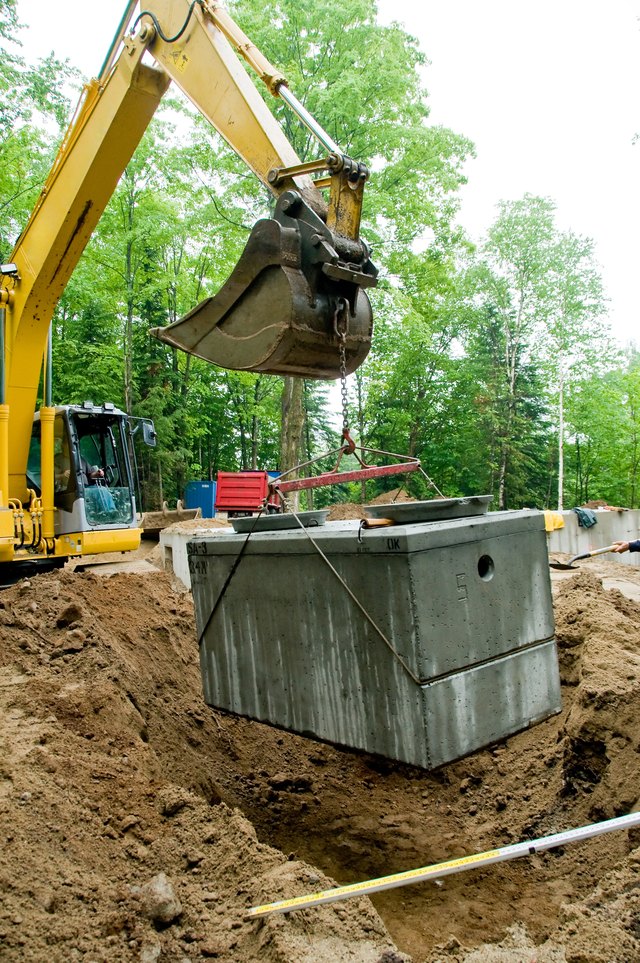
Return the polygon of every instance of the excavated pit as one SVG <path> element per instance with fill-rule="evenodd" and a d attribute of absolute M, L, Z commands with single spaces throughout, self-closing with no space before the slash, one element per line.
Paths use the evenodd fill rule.
<path fill-rule="evenodd" d="M 360 899 L 261 922 L 244 919 L 247 906 L 324 889 L 331 881 L 351 882 L 417 867 L 620 815 L 634 809 L 640 797 L 640 605 L 601 583 L 620 574 L 615 562 L 597 562 L 556 580 L 555 607 L 563 683 L 562 714 L 500 744 L 431 773 L 333 747 L 210 710 L 202 702 L 191 597 L 174 589 L 164 573 L 112 575 L 63 572 L 18 584 L 0 595 L 0 631 L 3 657 L 0 672 L 0 942 L 3 960 L 252 961 L 350 961 L 434 963 L 447 960 L 628 963 L 640 956 L 640 836 L 625 831 L 552 852 L 374 896 L 373 903 Z M 149 902 L 145 885 L 164 872 L 180 904 L 160 918 Z M 624 577 L 637 593 L 640 575 L 625 567 Z"/>

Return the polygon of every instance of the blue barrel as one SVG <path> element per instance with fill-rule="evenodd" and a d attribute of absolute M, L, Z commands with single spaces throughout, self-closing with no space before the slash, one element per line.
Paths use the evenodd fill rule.
<path fill-rule="evenodd" d="M 187 484 L 185 488 L 185 508 L 190 509 L 201 508 L 201 513 L 203 518 L 215 518 L 215 505 L 216 483 L 213 481 L 192 481 Z"/>

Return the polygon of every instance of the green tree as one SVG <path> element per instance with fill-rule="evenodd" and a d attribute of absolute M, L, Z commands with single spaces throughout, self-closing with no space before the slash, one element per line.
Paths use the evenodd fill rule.
<path fill-rule="evenodd" d="M 507 337 L 501 319 L 492 302 L 481 306 L 467 339 L 465 355 L 461 362 L 455 391 L 459 406 L 456 418 L 463 442 L 461 457 L 462 475 L 475 489 L 493 495 L 497 506 L 511 508 L 548 503 L 549 477 L 549 441 L 551 436 L 545 401 L 545 393 L 539 367 L 516 356 L 513 373 L 505 364 Z"/>
<path fill-rule="evenodd" d="M 605 354 L 606 332 L 602 322 L 604 299 L 601 279 L 594 260 L 592 242 L 569 232 L 560 232 L 555 223 L 555 206 L 550 199 L 526 195 L 521 200 L 501 203 L 496 221 L 490 228 L 475 271 L 476 299 L 498 327 L 494 334 L 502 376 L 494 382 L 494 413 L 499 411 L 499 448 L 496 465 L 498 506 L 505 507 L 512 499 L 507 489 L 509 467 L 521 462 L 531 434 L 524 429 L 522 418 L 526 410 L 540 418 L 545 406 L 552 405 L 545 416 L 556 434 L 558 449 L 555 464 L 558 505 L 562 507 L 563 480 L 564 398 L 568 382 L 602 366 Z M 540 393 L 546 398 L 541 409 Z"/>
<path fill-rule="evenodd" d="M 409 342 L 403 329 L 408 317 L 426 316 L 427 327 L 431 322 L 433 304 L 440 292 L 424 300 L 429 273 L 444 274 L 451 268 L 462 238 L 450 226 L 458 205 L 457 190 L 463 182 L 463 163 L 472 151 L 470 142 L 446 129 L 429 125 L 426 93 L 421 85 L 419 67 L 426 61 L 416 42 L 399 25 L 381 26 L 376 21 L 376 6 L 372 0 L 358 0 L 345 6 L 336 0 L 324 0 L 318 5 L 301 5 L 293 0 L 281 0 L 268 9 L 252 0 L 237 0 L 231 9 L 252 40 L 283 70 L 294 93 L 345 152 L 372 165 L 373 172 L 365 191 L 362 233 L 371 244 L 384 281 L 379 292 L 372 293 L 375 320 L 372 371 L 392 367 L 379 357 L 390 347 L 393 355 L 400 353 L 400 341 Z M 282 467 L 298 456 L 306 434 L 301 410 L 303 386 L 290 385 L 283 395 L 286 405 L 283 444 L 289 447 Z M 283 103 L 270 101 L 288 136 L 303 161 L 324 153 L 307 130 Z M 414 243 L 428 235 L 427 251 L 414 256 Z M 384 285 L 385 275 L 400 279 Z M 387 311 L 392 313 L 393 321 L 382 320 Z M 416 334 L 414 344 L 427 336 Z M 380 69 L 372 69 L 372 64 L 385 65 Z"/>
<path fill-rule="evenodd" d="M 521 201 L 500 203 L 498 218 L 489 230 L 477 272 L 478 291 L 499 323 L 502 360 L 503 415 L 501 419 L 500 440 L 497 462 L 497 499 L 499 508 L 505 508 L 508 502 L 507 481 L 508 465 L 518 459 L 520 434 L 518 430 L 519 408 L 522 397 L 518 390 L 519 377 L 523 365 L 529 363 L 536 334 L 548 319 L 549 309 L 543 296 L 543 289 L 555 237 L 553 221 L 553 205 L 549 200 L 526 195 Z"/>
<path fill-rule="evenodd" d="M 640 358 L 636 349 L 629 349 L 622 365 L 604 373 L 591 374 L 580 381 L 574 381 L 567 393 L 567 488 L 575 506 L 591 500 L 604 500 L 610 504 L 634 509 L 640 505 Z"/>
<path fill-rule="evenodd" d="M 16 0 L 0 0 L 0 250 L 7 256 L 25 224 L 53 158 L 55 142 L 59 138 L 69 112 L 68 94 L 78 78 L 78 72 L 52 55 L 39 61 L 35 66 L 28 66 L 19 51 L 21 46 L 19 35 L 23 27 L 18 20 Z"/>
<path fill-rule="evenodd" d="M 592 241 L 568 231 L 559 234 L 552 250 L 543 296 L 549 307 L 549 318 L 546 328 L 546 335 L 540 342 L 540 355 L 545 362 L 551 396 L 554 403 L 558 443 L 557 472 L 557 508 L 562 512 L 564 505 L 564 470 L 565 394 L 571 383 L 591 373 L 602 372 L 615 360 L 609 347 L 611 341 L 609 329 L 604 323 L 605 300 L 600 272 L 595 260 Z"/>

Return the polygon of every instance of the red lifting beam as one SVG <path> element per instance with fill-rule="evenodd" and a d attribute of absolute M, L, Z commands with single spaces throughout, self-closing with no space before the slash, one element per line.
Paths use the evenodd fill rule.
<path fill-rule="evenodd" d="M 358 481 L 385 476 L 411 472 L 420 469 L 420 461 L 409 461 L 404 463 L 378 467 L 374 466 L 351 471 L 339 472 L 334 471 L 306 478 L 283 481 L 276 479 L 270 483 L 270 487 L 277 492 L 287 493 L 292 491 L 308 489 L 347 482 Z"/>

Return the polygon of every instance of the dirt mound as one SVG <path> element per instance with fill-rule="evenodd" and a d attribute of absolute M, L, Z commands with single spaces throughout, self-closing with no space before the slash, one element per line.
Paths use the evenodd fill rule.
<path fill-rule="evenodd" d="M 365 506 L 354 503 L 340 503 L 329 506 L 329 513 L 327 517 L 327 521 L 332 521 L 356 519 L 361 519 L 366 517 Z"/>
<path fill-rule="evenodd" d="M 410 502 L 416 500 L 403 488 L 396 488 L 382 494 L 371 500 L 369 504 L 373 505 L 386 504 L 390 504 L 396 502 Z"/>
<path fill-rule="evenodd" d="M 593 500 L 585 503 L 580 507 L 596 510 L 597 509 L 601 509 L 621 512 L 629 510 L 628 508 L 617 506 L 612 506 L 603 500 Z"/>
<path fill-rule="evenodd" d="M 640 835 L 618 832 L 578 845 L 373 896 L 373 902 L 391 936 L 368 901 L 362 899 L 262 921 L 245 920 L 247 906 L 325 888 L 331 879 L 347 883 L 435 863 L 623 814 L 640 801 L 640 606 L 615 590 L 605 591 L 593 567 L 558 581 L 555 604 L 563 687 L 562 713 L 502 743 L 432 773 L 332 747 L 212 710 L 203 705 L 190 595 L 175 593 L 165 575 L 54 574 L 20 584 L 0 595 L 0 632 L 4 646 L 0 677 L 0 943 L 6 960 L 167 961 L 363 961 L 394 963 L 405 958 L 392 942 L 417 963 L 444 961 L 530 963 L 631 963 L 640 953 Z M 625 577 L 640 583 L 640 574 L 625 567 Z"/>
<path fill-rule="evenodd" d="M 330 506 L 328 518 L 329 521 L 357 519 L 361 519 L 367 516 L 366 509 L 366 505 L 354 503 L 340 503 Z M 383 493 L 367 503 L 371 505 L 390 504 L 394 502 L 399 502 L 416 501 L 402 488 L 397 488 L 387 492 Z"/>
<path fill-rule="evenodd" d="M 195 518 L 197 519 L 179 521 L 174 523 L 166 528 L 165 531 L 170 532 L 188 532 L 205 531 L 220 528 L 229 528 L 231 527 L 229 522 L 216 519 L 211 519 Z"/>
<path fill-rule="evenodd" d="M 519 833 L 521 839 L 615 817 L 637 809 L 640 804 L 640 772 L 638 768 L 640 701 L 640 606 L 615 590 L 605 592 L 599 579 L 589 573 L 580 573 L 561 583 L 555 601 L 556 625 L 565 705 L 553 744 L 548 738 L 541 743 L 542 773 L 546 767 L 548 779 L 528 780 L 519 798 L 536 802 L 541 816 Z M 516 926 L 499 946 L 482 946 L 473 951 L 454 944 L 439 948 L 430 961 L 456 959 L 471 963 L 517 963 L 521 961 L 585 963 L 592 961 L 619 963 L 640 959 L 640 848 L 640 835 L 635 830 L 532 859 L 532 864 L 566 864 L 561 873 L 543 871 L 551 901 L 559 881 L 565 898 L 556 909 L 556 926 L 549 926 L 549 934 L 538 946 L 522 926 Z M 526 743 L 537 729 L 512 739 L 512 748 Z M 513 812 L 520 823 L 525 812 L 517 806 Z M 514 762 L 516 775 L 523 777 L 523 769 Z M 530 930 L 545 933 L 531 921 Z"/>
<path fill-rule="evenodd" d="M 284 924 L 282 918 L 249 922 L 243 918 L 248 905 L 331 884 L 315 869 L 259 843 L 252 825 L 222 797 L 221 777 L 234 779 L 234 747 L 221 723 L 202 704 L 190 598 L 174 593 L 167 578 L 122 575 L 106 578 L 76 573 L 41 577 L 4 593 L 0 602 L 4 662 L 0 674 L 1 741 L 0 746 L 0 940 L 3 960 L 160 960 L 291 961 L 378 960 L 393 944 L 371 906 L 361 901 L 338 914 L 330 911 Z"/>

